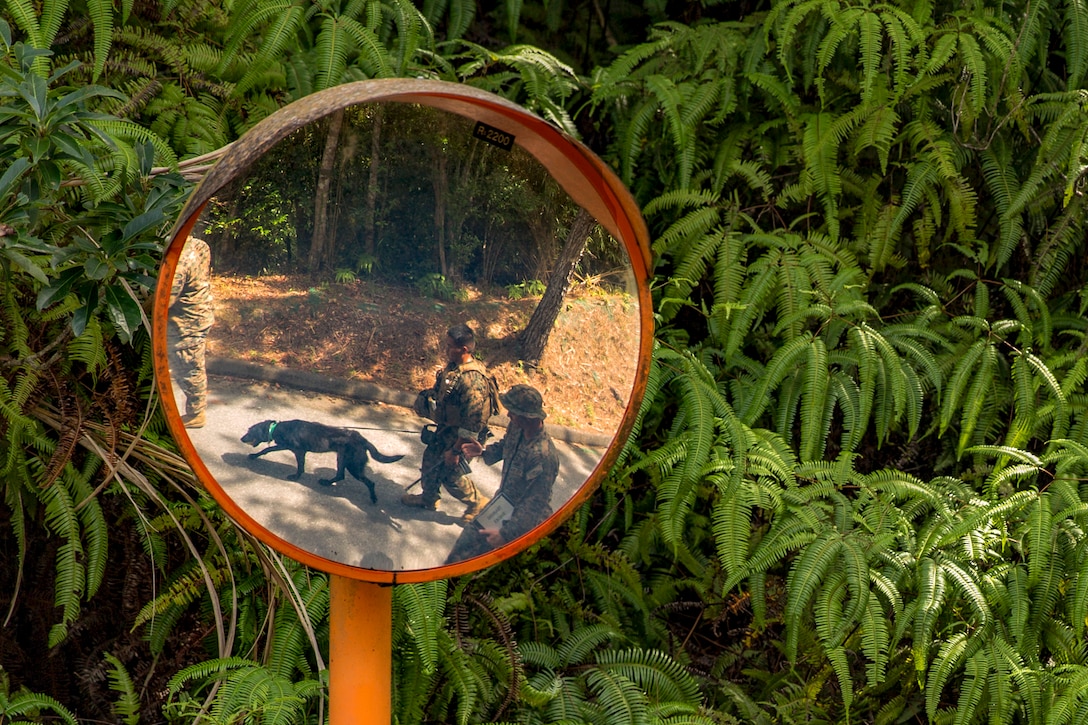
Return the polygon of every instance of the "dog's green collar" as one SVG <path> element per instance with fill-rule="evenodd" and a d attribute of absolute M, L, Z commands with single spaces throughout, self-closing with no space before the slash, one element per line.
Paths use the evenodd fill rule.
<path fill-rule="evenodd" d="M 277 422 L 273 421 L 272 423 L 271 421 L 268 431 L 269 438 L 270 437 L 274 434 L 274 431 L 277 425 Z"/>

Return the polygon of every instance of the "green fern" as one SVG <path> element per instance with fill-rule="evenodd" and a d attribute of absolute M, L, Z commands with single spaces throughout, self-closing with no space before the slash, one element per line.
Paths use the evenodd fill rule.
<path fill-rule="evenodd" d="M 192 701 L 180 696 L 187 684 L 219 683 L 219 688 L 210 711 L 211 716 L 221 722 L 243 715 L 250 717 L 256 716 L 259 722 L 269 725 L 287 725 L 301 716 L 308 701 L 318 696 L 325 686 L 316 680 L 305 680 L 296 683 L 278 676 L 248 660 L 236 657 L 214 660 L 185 668 L 174 676 L 168 685 L 170 693 L 177 698 L 166 706 L 165 711 L 172 716 L 193 716 L 199 710 Z"/>
<path fill-rule="evenodd" d="M 110 689 L 118 695 L 117 701 L 113 705 L 113 713 L 126 725 L 138 725 L 140 718 L 140 701 L 130 675 L 122 662 L 115 656 L 105 651 L 103 654 L 110 667 L 109 671 Z"/>
<path fill-rule="evenodd" d="M 45 694 L 35 693 L 25 688 L 21 688 L 13 694 L 11 691 L 10 680 L 7 672 L 0 672 L 0 713 L 14 725 L 21 725 L 39 720 L 46 712 L 51 717 L 55 717 L 70 725 L 78 725 L 75 716 L 56 699 Z"/>

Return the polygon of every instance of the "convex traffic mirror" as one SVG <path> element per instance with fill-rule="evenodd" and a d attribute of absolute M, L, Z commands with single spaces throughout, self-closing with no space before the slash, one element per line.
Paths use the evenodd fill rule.
<path fill-rule="evenodd" d="M 269 116 L 231 146 L 200 183 L 172 231 L 156 293 L 154 312 L 155 367 L 170 428 L 201 482 L 234 519 L 273 548 L 329 573 L 377 583 L 418 582 L 466 573 L 510 557 L 553 530 L 585 500 L 614 463 L 633 424 L 646 381 L 652 339 L 646 231 L 633 199 L 611 171 L 591 152 L 559 129 L 500 97 L 462 85 L 420 79 L 357 82 L 307 97 Z"/>

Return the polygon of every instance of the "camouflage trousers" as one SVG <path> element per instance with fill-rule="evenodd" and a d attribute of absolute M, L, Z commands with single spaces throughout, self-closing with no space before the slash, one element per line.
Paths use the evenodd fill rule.
<path fill-rule="evenodd" d="M 446 489 L 453 497 L 466 504 L 479 502 L 479 492 L 471 478 L 460 473 L 458 467 L 448 465 L 444 459 L 445 448 L 437 445 L 430 445 L 425 448 L 422 459 L 421 470 L 421 478 L 422 498 L 425 503 L 432 504 L 439 500 L 441 488 Z"/>
<path fill-rule="evenodd" d="M 472 525 L 468 525 L 462 532 L 444 563 L 449 564 L 457 563 L 486 553 L 494 548 L 480 530 Z"/>
<path fill-rule="evenodd" d="M 206 407 L 207 389 L 207 381 L 205 356 L 206 348 L 206 330 L 196 334 L 184 335 L 179 332 L 175 325 L 169 324 L 167 338 L 168 355 L 171 377 L 180 390 L 184 393 L 186 401 L 186 414 L 193 414 L 202 411 Z"/>

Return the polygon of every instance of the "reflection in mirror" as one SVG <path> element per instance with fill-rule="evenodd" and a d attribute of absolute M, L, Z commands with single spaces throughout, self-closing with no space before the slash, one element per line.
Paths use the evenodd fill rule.
<path fill-rule="evenodd" d="M 289 135 L 208 202 L 181 254 L 172 290 L 168 336 L 172 387 L 193 446 L 226 495 L 272 534 L 316 556 L 359 568 L 389 571 L 428 569 L 465 560 L 521 536 L 559 510 L 585 483 L 614 437 L 632 394 L 640 346 L 638 298 L 628 252 L 572 200 L 533 156 L 500 138 L 485 139 L 472 120 L 434 108 L 405 103 L 369 103 L 340 110 Z M 206 344 L 206 393 L 201 367 Z"/>

